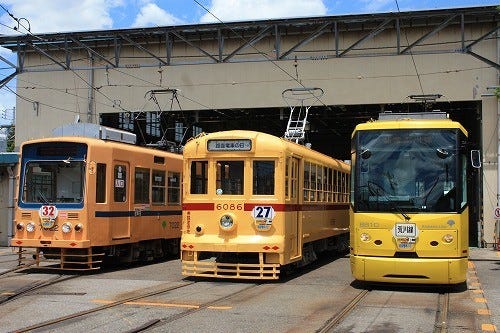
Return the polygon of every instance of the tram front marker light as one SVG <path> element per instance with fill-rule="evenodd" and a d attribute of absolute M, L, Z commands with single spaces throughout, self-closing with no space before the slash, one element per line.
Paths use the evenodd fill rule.
<path fill-rule="evenodd" d="M 232 216 L 227 214 L 224 214 L 220 219 L 220 226 L 223 230 L 228 231 L 232 230 L 234 226 L 234 220 Z"/>
<path fill-rule="evenodd" d="M 444 238 L 442 238 L 445 243 L 451 243 L 453 240 L 453 235 L 449 234 L 447 234 L 442 237 Z"/>
<path fill-rule="evenodd" d="M 36 231 L 35 230 L 35 224 L 33 222 L 29 222 L 26 226 L 26 230 L 31 233 L 32 232 Z"/>
<path fill-rule="evenodd" d="M 19 231 L 23 231 L 24 229 L 24 224 L 21 222 L 16 224 L 16 229 Z"/>
<path fill-rule="evenodd" d="M 63 233 L 67 233 L 71 232 L 71 227 L 72 227 L 71 223 L 67 222 L 62 225 L 61 229 Z"/>
<path fill-rule="evenodd" d="M 83 229 L 83 225 L 81 223 L 77 223 L 79 224 L 75 225 L 74 230 L 77 232 L 81 232 Z"/>
<path fill-rule="evenodd" d="M 367 233 L 361 233 L 360 236 L 361 241 L 366 242 L 370 240 L 371 238 L 369 234 Z"/>

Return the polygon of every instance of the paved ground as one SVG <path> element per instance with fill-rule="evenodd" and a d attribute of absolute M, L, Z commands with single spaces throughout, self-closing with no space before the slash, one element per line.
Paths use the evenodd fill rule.
<path fill-rule="evenodd" d="M 489 310 L 491 320 L 490 324 L 486 319 L 483 328 L 483 332 L 497 332 L 500 328 L 500 252 L 494 249 L 474 248 L 470 248 L 470 256 L 468 281 L 469 289 L 472 289 L 476 296 L 474 300 L 479 303 L 484 303 L 484 309 Z"/>

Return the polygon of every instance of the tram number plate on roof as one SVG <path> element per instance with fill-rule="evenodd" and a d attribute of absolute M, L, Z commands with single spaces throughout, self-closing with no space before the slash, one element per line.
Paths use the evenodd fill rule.
<path fill-rule="evenodd" d="M 396 223 L 394 231 L 395 236 L 398 237 L 416 237 L 417 231 L 417 229 L 416 224 L 412 223 Z"/>

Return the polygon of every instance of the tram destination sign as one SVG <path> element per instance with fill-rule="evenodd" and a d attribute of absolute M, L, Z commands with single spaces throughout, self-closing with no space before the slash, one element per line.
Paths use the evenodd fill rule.
<path fill-rule="evenodd" d="M 224 140 L 208 140 L 207 147 L 208 151 L 249 151 L 252 149 L 252 145 L 251 140 L 247 139 L 226 139 Z"/>

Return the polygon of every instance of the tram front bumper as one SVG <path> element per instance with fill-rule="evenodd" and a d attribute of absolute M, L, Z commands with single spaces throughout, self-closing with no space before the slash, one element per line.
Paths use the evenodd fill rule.
<path fill-rule="evenodd" d="M 15 247 L 34 248 L 86 248 L 90 248 L 90 240 L 58 240 L 36 239 L 12 238 L 11 242 L 11 246 Z"/>
<path fill-rule="evenodd" d="M 350 255 L 351 271 L 355 279 L 362 281 L 396 283 L 421 284 L 457 284 L 466 281 L 466 275 L 468 262 L 468 258 L 404 258 L 372 257 Z"/>

